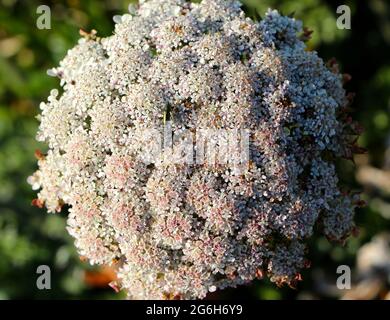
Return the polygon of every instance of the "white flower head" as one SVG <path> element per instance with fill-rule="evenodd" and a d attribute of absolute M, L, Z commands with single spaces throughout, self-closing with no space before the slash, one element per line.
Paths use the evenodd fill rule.
<path fill-rule="evenodd" d="M 305 241 L 312 236 L 314 228 L 317 224 L 330 239 L 343 240 L 353 228 L 354 198 L 339 191 L 334 158 L 349 155 L 346 120 L 340 115 L 347 101 L 340 74 L 331 71 L 315 53 L 307 51 L 299 36 L 302 31 L 301 22 L 282 16 L 276 11 L 268 11 L 261 23 L 246 18 L 237 0 L 204 0 L 197 5 L 183 0 L 146 0 L 129 7 L 129 14 L 115 17 L 115 34 L 102 40 L 94 32 L 86 35 L 48 75 L 60 77 L 64 92 L 52 91 L 47 102 L 41 104 L 39 139 L 49 144 L 49 153 L 39 158 L 39 169 L 29 180 L 34 190 L 40 188 L 36 205 L 45 205 L 50 212 L 58 212 L 63 204 L 69 205 L 68 228 L 81 255 L 98 264 L 117 264 L 120 286 L 127 291 L 130 298 L 143 299 L 188 298 L 204 298 L 208 292 L 239 285 L 265 275 L 278 284 L 295 284 L 301 269 L 307 266 Z M 203 129 L 249 131 L 248 162 L 244 169 L 232 168 L 228 162 L 237 153 L 224 152 L 225 163 L 174 162 L 184 156 L 179 141 L 200 141 Z M 153 144 L 159 150 L 158 138 L 164 135 L 164 127 L 169 122 L 173 131 L 191 133 L 171 141 L 170 149 L 165 148 L 155 161 L 145 161 L 144 151 Z M 213 142 L 220 149 L 225 143 L 218 139 L 203 142 L 208 156 Z M 202 152 L 195 148 L 194 158 Z"/>

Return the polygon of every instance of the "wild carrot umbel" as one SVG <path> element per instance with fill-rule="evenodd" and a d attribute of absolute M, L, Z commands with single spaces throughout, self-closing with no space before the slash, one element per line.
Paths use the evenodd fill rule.
<path fill-rule="evenodd" d="M 60 77 L 63 93 L 52 91 L 47 102 L 42 103 L 38 139 L 49 144 L 48 154 L 38 156 L 39 169 L 29 180 L 35 189 L 40 189 L 36 203 L 52 212 L 59 211 L 64 203 L 69 206 L 68 229 L 81 255 L 98 264 L 115 264 L 118 268 L 119 286 L 127 291 L 130 298 L 145 299 L 186 298 L 204 298 L 208 292 L 239 285 L 266 276 L 279 285 L 286 283 L 292 286 L 301 279 L 300 270 L 310 265 L 305 258 L 305 243 L 317 225 L 329 239 L 343 241 L 354 228 L 353 215 L 357 196 L 340 192 L 334 163 L 335 159 L 350 156 L 353 151 L 352 124 L 342 111 L 349 103 L 339 72 L 325 65 L 315 52 L 308 52 L 304 42 L 311 34 L 303 30 L 300 22 L 270 10 L 259 23 L 246 17 L 236 0 L 208 0 L 195 4 L 181 0 L 150 0 L 130 9 L 130 13 L 116 18 L 115 34 L 107 38 L 99 38 L 95 31 L 81 33 L 83 37 L 51 74 Z M 168 121 L 176 133 L 186 130 L 194 134 L 202 129 L 249 130 L 248 162 L 238 170 L 227 163 L 178 163 L 173 160 L 181 151 L 175 143 L 151 161 L 145 162 L 143 149 L 155 143 L 156 135 L 146 134 L 150 128 L 159 131 Z"/>

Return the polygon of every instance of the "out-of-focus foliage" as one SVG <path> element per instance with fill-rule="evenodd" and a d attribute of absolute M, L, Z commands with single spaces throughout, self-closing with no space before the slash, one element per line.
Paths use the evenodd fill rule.
<path fill-rule="evenodd" d="M 35 194 L 26 183 L 26 179 L 35 169 L 34 151 L 43 147 L 36 142 L 34 138 L 38 123 L 36 119 L 39 103 L 47 97 L 50 89 L 59 86 L 58 81 L 46 75 L 46 70 L 55 66 L 69 48 L 73 47 L 79 37 L 78 29 L 95 29 L 103 36 L 110 35 L 113 27 L 112 16 L 125 12 L 130 1 L 120 0 L 68 0 L 48 1 L 0 0 L 0 299 L 19 298 L 122 298 L 110 289 L 99 289 L 101 275 L 80 260 L 73 247 L 72 241 L 65 231 L 65 213 L 50 215 L 29 205 Z M 356 94 L 353 117 L 361 121 L 366 130 L 360 143 L 370 151 L 356 160 L 357 168 L 377 168 L 385 171 L 390 169 L 390 5 L 387 0 L 353 1 L 344 1 L 352 10 L 352 30 L 338 30 L 336 25 L 338 1 L 312 0 L 245 0 L 243 5 L 249 16 L 260 19 L 268 7 L 279 9 L 284 14 L 294 13 L 295 17 L 304 21 L 304 25 L 315 31 L 308 48 L 318 51 L 325 60 L 336 56 L 343 70 L 354 77 L 347 87 Z M 287 288 L 279 289 L 265 281 L 260 281 L 249 287 L 243 287 L 216 294 L 223 298 L 235 296 L 266 299 L 310 298 L 337 298 L 345 294 L 335 288 L 337 266 L 345 263 L 353 268 L 359 248 L 378 234 L 390 229 L 390 194 L 366 179 L 355 180 L 355 169 L 351 163 L 340 163 L 340 169 L 343 175 L 342 183 L 350 189 L 365 191 L 366 208 L 360 210 L 355 217 L 361 230 L 359 237 L 350 239 L 344 248 L 330 244 L 323 237 L 312 241 L 309 256 L 312 261 L 312 268 L 306 272 L 297 290 Z M 52 290 L 37 290 L 36 285 L 36 267 L 43 264 L 50 265 L 52 272 Z M 37 7 L 43 4 L 49 5 L 52 13 L 51 30 L 40 30 L 36 27 Z"/>

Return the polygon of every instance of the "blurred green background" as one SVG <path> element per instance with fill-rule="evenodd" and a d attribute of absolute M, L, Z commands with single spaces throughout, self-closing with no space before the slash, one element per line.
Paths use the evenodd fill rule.
<path fill-rule="evenodd" d="M 39 111 L 39 103 L 47 97 L 50 89 L 59 86 L 58 80 L 46 76 L 46 70 L 56 66 L 70 48 L 74 46 L 79 36 L 79 29 L 96 29 L 101 36 L 111 35 L 114 25 L 112 16 L 126 12 L 129 0 L 78 0 L 48 1 L 0 0 L 0 299 L 118 299 L 124 297 L 106 286 L 107 270 L 98 270 L 81 261 L 75 251 L 72 240 L 65 231 L 65 213 L 50 215 L 30 205 L 35 195 L 25 180 L 36 168 L 35 149 L 46 150 L 34 140 L 38 124 L 35 118 Z M 308 44 L 310 49 L 317 50 L 324 61 L 336 56 L 342 71 L 351 74 L 353 78 L 346 88 L 356 93 L 353 117 L 361 122 L 366 130 L 359 142 L 369 150 L 368 154 L 356 158 L 356 165 L 340 163 L 341 182 L 351 189 L 364 191 L 363 196 L 368 206 L 357 211 L 356 218 L 361 233 L 356 237 L 350 239 L 344 247 L 330 244 L 322 237 L 313 238 L 310 245 L 309 257 L 312 262 L 312 268 L 303 274 L 304 278 L 296 290 L 285 288 L 279 289 L 265 280 L 246 286 L 216 294 L 212 298 L 291 299 L 336 299 L 352 293 L 335 289 L 337 266 L 343 264 L 351 266 L 353 273 L 353 286 L 358 295 L 363 294 L 359 288 L 364 280 L 364 263 L 356 262 L 359 255 L 370 266 L 363 254 L 376 246 L 364 245 L 373 239 L 384 246 L 378 258 L 383 258 L 377 287 L 367 298 L 390 298 L 388 292 L 390 280 L 390 258 L 385 255 L 390 252 L 387 240 L 383 242 L 374 239 L 385 239 L 390 229 L 390 3 L 386 0 L 355 1 L 293 0 L 245 0 L 244 7 L 249 16 L 256 17 L 262 16 L 268 7 L 279 9 L 283 14 L 295 13 L 295 17 L 304 21 L 304 25 L 315 31 L 313 37 Z M 343 4 L 350 5 L 352 12 L 352 30 L 338 30 L 336 24 L 336 8 Z M 36 285 L 36 268 L 42 264 L 51 266 L 52 290 L 37 290 Z M 40 30 L 36 27 L 37 7 L 43 4 L 50 5 L 52 17 L 50 30 Z"/>

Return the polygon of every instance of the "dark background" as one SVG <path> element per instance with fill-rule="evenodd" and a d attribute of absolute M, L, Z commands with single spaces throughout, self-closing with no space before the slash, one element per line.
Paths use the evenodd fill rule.
<path fill-rule="evenodd" d="M 39 103 L 46 99 L 51 88 L 59 87 L 58 80 L 46 76 L 46 70 L 56 66 L 70 48 L 76 44 L 80 27 L 85 30 L 96 29 L 101 36 L 111 35 L 114 25 L 112 16 L 126 12 L 129 1 L 120 0 L 102 1 L 90 0 L 46 1 L 0 0 L 0 299 L 117 299 L 125 297 L 106 287 L 111 274 L 110 270 L 92 268 L 78 258 L 71 239 L 64 230 L 66 213 L 48 214 L 30 205 L 35 195 L 25 179 L 36 170 L 35 149 L 46 150 L 34 140 L 38 124 L 35 117 L 39 112 Z M 358 236 L 350 239 L 344 247 L 328 243 L 322 236 L 311 239 L 309 255 L 313 267 L 302 275 L 304 279 L 295 290 L 288 288 L 277 288 L 265 280 L 256 282 L 251 285 L 216 293 L 209 298 L 290 299 L 336 299 L 348 295 L 353 298 L 389 298 L 390 260 L 385 253 L 390 251 L 384 242 L 384 251 L 370 255 L 382 259 L 383 264 L 378 277 L 369 276 L 366 285 L 361 285 L 362 268 L 356 260 L 365 244 L 375 239 L 385 239 L 390 232 L 390 21 L 390 2 L 385 0 L 355 1 L 293 0 L 248 0 L 242 2 L 248 15 L 254 17 L 262 16 L 268 7 L 276 8 L 286 15 L 295 12 L 295 17 L 302 20 L 306 26 L 315 31 L 308 45 L 310 50 L 317 50 L 324 61 L 336 56 L 342 71 L 352 75 L 352 81 L 347 85 L 347 89 L 356 93 L 353 116 L 367 129 L 360 139 L 360 144 L 368 149 L 368 153 L 355 159 L 356 164 L 341 162 L 339 166 L 342 183 L 353 190 L 364 191 L 363 196 L 367 203 L 366 207 L 357 211 L 356 219 L 361 232 Z M 343 264 L 351 266 L 353 273 L 353 289 L 347 292 L 336 289 L 336 267 Z M 336 7 L 344 4 L 349 5 L 352 11 L 352 30 L 338 30 L 336 24 Z M 50 266 L 52 271 L 52 290 L 38 290 L 36 286 L 36 268 L 43 264 Z M 50 30 L 40 30 L 36 27 L 37 7 L 42 4 L 50 5 L 52 17 Z M 367 295 L 363 291 L 371 286 L 374 291 Z M 380 279 L 375 288 L 373 279 Z"/>

